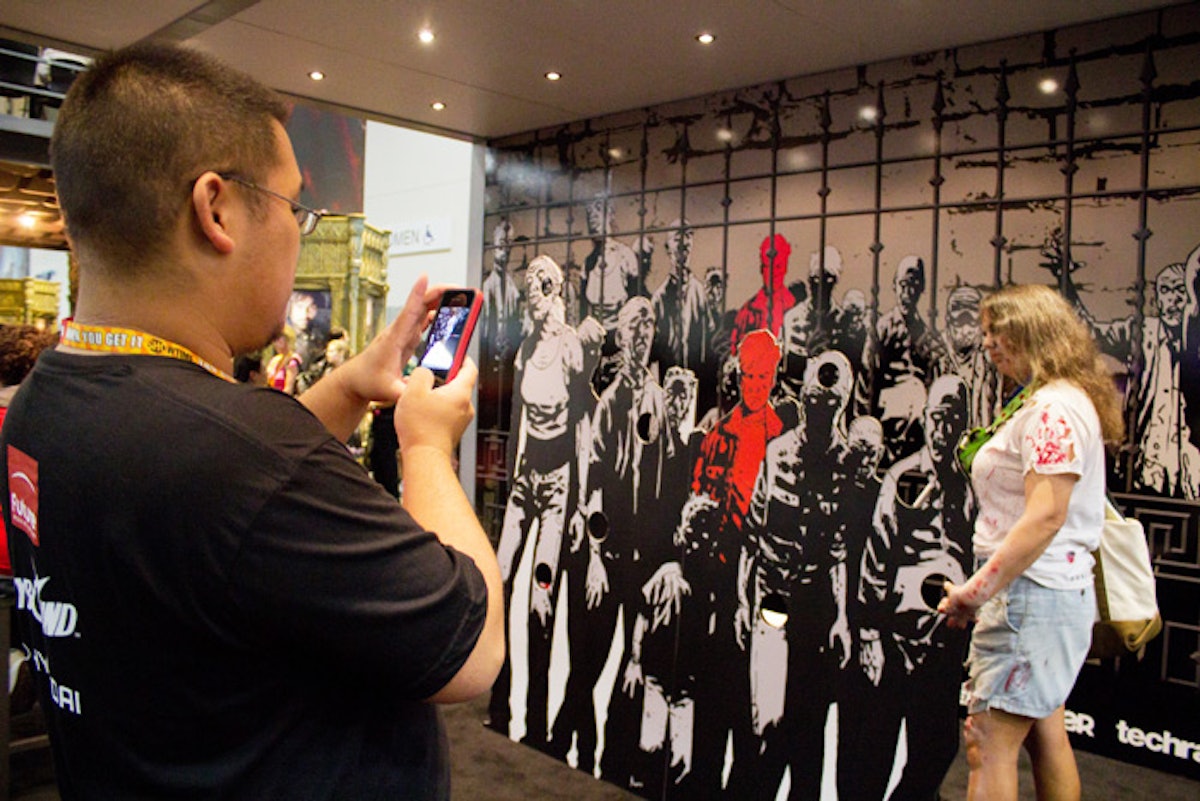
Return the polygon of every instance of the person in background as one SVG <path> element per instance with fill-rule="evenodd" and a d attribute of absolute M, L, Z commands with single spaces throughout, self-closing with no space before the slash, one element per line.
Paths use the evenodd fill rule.
<path fill-rule="evenodd" d="M 267 372 L 267 382 L 269 387 L 291 395 L 296 394 L 296 380 L 300 372 L 301 358 L 294 348 L 294 334 L 290 328 L 284 327 L 275 337 L 271 343 L 275 352 L 268 363 Z"/>
<path fill-rule="evenodd" d="M 54 345 L 58 334 L 45 331 L 31 325 L 0 325 L 0 425 L 5 418 L 9 405 L 19 386 L 32 369 L 43 350 Z M 12 574 L 6 537 L 0 539 L 0 574 L 7 576 Z"/>
<path fill-rule="evenodd" d="M 19 325 L 0 325 L 0 424 L 4 420 L 8 407 L 20 384 L 33 367 L 43 350 L 54 345 L 58 334 L 40 329 L 32 325 L 17 324 Z"/>
<path fill-rule="evenodd" d="M 471 699 L 491 686 L 503 659 L 502 587 L 495 556 L 455 473 L 452 454 L 471 417 L 476 368 L 468 361 L 455 379 L 438 388 L 425 368 L 401 375 L 442 292 L 418 276 L 397 318 L 369 346 L 298 399 L 235 382 L 229 374 L 235 355 L 259 349 L 276 337 L 293 287 L 302 237 L 323 215 L 298 203 L 302 178 L 285 127 L 288 105 L 258 82 L 196 50 L 145 42 L 103 56 L 74 82 L 57 120 L 51 143 L 53 169 L 79 276 L 76 312 L 56 350 L 45 352 L 14 398 L 0 440 L 0 468 L 18 502 L 4 510 L 15 575 L 19 640 L 32 654 L 62 798 L 362 798 L 449 799 L 449 754 L 438 705 Z M 395 426 L 407 471 L 403 506 L 373 483 L 345 446 L 372 401 L 396 402 Z"/>
<path fill-rule="evenodd" d="M 1023 744 L 1030 756 L 1039 798 L 1079 799 L 1080 780 L 1066 731 L 1064 704 L 1088 654 L 1095 611 L 1092 552 L 1098 547 L 1105 506 L 1105 442 L 1120 442 L 1124 436 L 1120 399 L 1086 326 L 1061 296 L 1044 285 L 1011 285 L 987 297 L 980 308 L 984 347 L 999 373 L 1024 388 L 1005 409 L 1011 414 L 975 452 L 969 470 L 979 509 L 972 538 L 977 570 L 961 585 L 947 581 L 938 609 L 954 628 L 975 622 L 968 655 L 967 718 L 964 730 L 969 770 L 969 799 L 1016 799 L 1018 755 Z"/>
<path fill-rule="evenodd" d="M 371 404 L 368 443 L 366 456 L 368 469 L 374 481 L 386 490 L 394 498 L 400 498 L 400 484 L 399 443 L 396 433 L 394 404 L 377 404 Z"/>
<path fill-rule="evenodd" d="M 830 345 L 830 349 L 837 350 L 847 356 L 856 371 L 856 377 L 862 366 L 862 355 L 867 343 L 869 319 L 866 297 L 860 289 L 849 289 L 843 294 L 841 303 L 835 313 Z"/>
<path fill-rule="evenodd" d="M 823 251 L 811 253 L 807 286 L 803 292 L 803 300 L 799 299 L 784 315 L 782 342 L 784 352 L 783 369 L 784 382 L 793 397 L 798 397 L 801 391 L 807 361 L 829 348 L 840 309 L 833 299 L 833 292 L 842 274 L 842 258 L 836 247 L 826 246 Z"/>
<path fill-rule="evenodd" d="M 585 256 L 580 275 L 579 291 L 583 304 L 576 319 L 582 320 L 590 316 L 601 324 L 606 333 L 599 364 L 590 378 L 595 396 L 599 398 L 620 370 L 622 357 L 618 354 L 615 340 L 618 322 L 618 313 L 629 298 L 645 295 L 639 285 L 640 268 L 639 259 L 631 247 L 615 237 L 616 230 L 614 201 L 603 195 L 598 195 L 586 207 L 587 230 L 594 248 Z M 567 314 L 567 323 L 573 325 L 572 316 Z M 575 283 L 568 279 L 568 287 Z M 568 263 L 568 274 L 572 266 Z"/>
<path fill-rule="evenodd" d="M 342 329 L 336 328 L 330 332 L 329 338 L 320 357 L 316 359 L 308 369 L 301 372 L 296 381 L 296 395 L 302 394 L 309 389 L 319 380 L 330 373 L 337 367 L 342 365 L 350 356 L 350 343 Z"/>
<path fill-rule="evenodd" d="M 57 339 L 56 333 L 46 331 L 36 326 L 19 324 L 15 325 L 0 325 L 0 425 L 4 419 L 11 401 L 21 383 L 33 367 L 42 351 L 54 345 Z M 33 709 L 35 700 L 31 676 L 30 661 L 21 648 L 9 648 L 8 669 L 9 711 L 11 718 L 24 715 Z M 7 537 L 0 537 L 0 575 L 12 576 Z M 44 727 L 38 726 L 39 733 L 44 733 Z M 3 725 L 12 725 L 10 720 Z"/>
<path fill-rule="evenodd" d="M 723 365 L 730 360 L 733 323 L 738 310 L 726 310 L 725 305 L 726 274 L 722 266 L 710 265 L 704 271 L 705 310 L 707 318 L 705 326 L 709 333 L 709 341 L 705 350 L 706 358 L 696 372 L 698 381 L 697 394 L 697 426 L 708 415 L 716 410 L 719 402 L 719 390 Z M 714 418 L 719 418 L 724 412 L 717 411 Z"/>
<path fill-rule="evenodd" d="M 260 353 L 240 354 L 234 361 L 233 377 L 239 382 L 252 384 L 256 386 L 266 386 L 266 378 L 262 368 L 262 359 Z"/>

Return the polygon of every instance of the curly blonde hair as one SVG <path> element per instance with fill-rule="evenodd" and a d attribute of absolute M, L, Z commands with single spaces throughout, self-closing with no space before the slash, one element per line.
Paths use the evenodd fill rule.
<path fill-rule="evenodd" d="M 981 315 L 988 323 L 993 336 L 1002 337 L 1013 351 L 1029 363 L 1031 371 L 1030 386 L 1035 388 L 1057 379 L 1066 380 L 1080 387 L 1089 397 L 1098 414 L 1104 439 L 1110 447 L 1117 447 L 1124 441 L 1125 429 L 1121 400 L 1112 377 L 1101 361 L 1098 348 L 1088 328 L 1060 294 L 1046 285 L 1009 285 L 987 296 L 981 304 Z"/>

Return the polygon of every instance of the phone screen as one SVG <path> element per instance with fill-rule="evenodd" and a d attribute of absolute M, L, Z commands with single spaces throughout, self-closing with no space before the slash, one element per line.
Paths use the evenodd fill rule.
<path fill-rule="evenodd" d="M 419 364 L 429 369 L 441 380 L 452 379 L 464 357 L 479 308 L 474 289 L 453 289 L 445 292 L 427 336 L 425 351 Z"/>

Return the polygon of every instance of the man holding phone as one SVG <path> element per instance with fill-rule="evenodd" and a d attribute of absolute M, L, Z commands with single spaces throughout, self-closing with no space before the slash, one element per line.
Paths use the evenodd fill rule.
<path fill-rule="evenodd" d="M 52 141 L 53 167 L 79 273 L 78 304 L 57 351 L 46 353 L 9 407 L 0 459 L 15 504 L 4 504 L 17 590 L 17 629 L 35 667 L 63 797 L 366 798 L 449 799 L 448 753 L 436 704 L 465 700 L 490 688 L 504 656 L 503 597 L 496 558 L 452 467 L 452 452 L 472 416 L 473 363 L 440 388 L 426 369 L 401 376 L 439 293 L 418 278 L 399 317 L 370 346 L 297 399 L 231 381 L 233 356 L 262 347 L 280 329 L 294 279 L 301 238 L 321 216 L 298 202 L 302 179 L 283 123 L 288 109 L 271 91 L 203 54 L 167 45 L 139 45 L 103 57 L 77 79 L 60 112 Z M 395 402 L 395 426 L 406 469 L 403 507 L 371 480 L 343 446 L 372 401 Z"/>

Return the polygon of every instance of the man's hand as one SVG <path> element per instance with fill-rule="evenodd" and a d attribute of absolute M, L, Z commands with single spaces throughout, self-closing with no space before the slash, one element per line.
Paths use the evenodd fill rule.
<path fill-rule="evenodd" d="M 390 403 L 400 396 L 403 389 L 403 370 L 420 343 L 422 333 L 429 323 L 431 310 L 435 309 L 443 291 L 442 286 L 430 288 L 426 276 L 420 275 L 414 284 L 399 315 L 360 353 L 336 371 L 342 373 L 341 379 L 345 388 L 367 401 Z"/>
<path fill-rule="evenodd" d="M 403 385 L 403 389 L 395 409 L 395 427 L 402 455 L 407 449 L 419 447 L 433 447 L 451 456 L 474 415 L 472 396 L 478 374 L 475 364 L 469 357 L 464 362 L 454 379 L 439 387 L 434 388 L 434 376 L 427 368 L 416 368 Z"/>
<path fill-rule="evenodd" d="M 298 398 L 339 440 L 346 441 L 358 427 L 371 401 L 392 404 L 404 390 L 403 370 L 420 340 L 421 333 L 429 321 L 432 306 L 436 305 L 442 290 L 428 288 L 426 277 L 422 275 L 416 281 L 399 316 L 360 353 L 319 381 Z"/>

